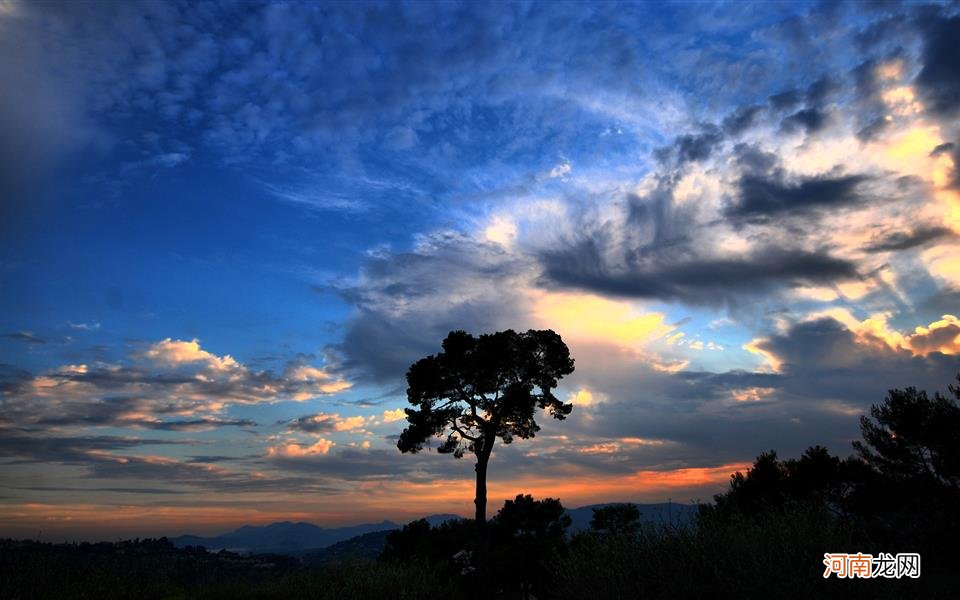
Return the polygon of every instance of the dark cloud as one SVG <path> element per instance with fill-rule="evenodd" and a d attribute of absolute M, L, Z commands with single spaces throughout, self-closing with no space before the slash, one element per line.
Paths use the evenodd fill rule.
<path fill-rule="evenodd" d="M 727 217 L 738 223 L 763 223 L 775 219 L 798 214 L 807 214 L 816 209 L 834 209 L 855 206 L 867 200 L 860 187 L 870 179 L 865 175 L 825 176 L 798 178 L 794 181 L 786 181 L 783 172 L 776 170 L 770 175 L 747 173 L 741 177 L 737 186 L 737 198 L 726 208 Z"/>
<path fill-rule="evenodd" d="M 784 131 L 793 132 L 800 130 L 810 133 L 815 133 L 820 131 L 826 127 L 829 123 L 829 114 L 820 108 L 805 108 L 794 113 L 788 116 L 781 121 L 781 127 Z"/>
<path fill-rule="evenodd" d="M 637 240 L 631 239 L 632 244 L 627 253 L 627 259 L 633 260 L 672 249 L 682 251 L 690 241 L 695 227 L 696 207 L 679 205 L 674 200 L 675 177 L 666 177 L 659 180 L 654 190 L 643 196 L 628 193 L 626 223 L 631 238 L 642 238 Z M 602 229 L 595 234 L 599 238 L 605 237 Z"/>
<path fill-rule="evenodd" d="M 906 250 L 927 244 L 934 241 L 956 236 L 951 229 L 941 226 L 919 227 L 911 232 L 894 232 L 881 239 L 875 241 L 866 246 L 864 250 L 871 253 Z"/>
<path fill-rule="evenodd" d="M 723 133 L 714 125 L 706 125 L 700 133 L 682 135 L 677 137 L 671 146 L 658 149 L 656 154 L 660 160 L 674 159 L 679 166 L 685 163 L 702 161 L 710 157 L 718 148 L 724 140 Z"/>
<path fill-rule="evenodd" d="M 924 46 L 921 59 L 923 66 L 916 78 L 915 83 L 920 91 L 928 110 L 939 116 L 947 117 L 955 114 L 960 106 L 960 46 L 960 16 L 937 18 L 921 19 L 921 29 L 924 39 Z"/>
<path fill-rule="evenodd" d="M 307 415 L 285 422 L 281 421 L 280 424 L 285 424 L 288 430 L 317 434 L 334 432 L 339 421 L 338 416 L 333 414 L 322 414 Z"/>
<path fill-rule="evenodd" d="M 763 111 L 763 107 L 755 105 L 741 107 L 723 119 L 722 125 L 725 132 L 731 135 L 739 135 L 753 126 L 761 112 Z"/>
<path fill-rule="evenodd" d="M 937 145 L 930 153 L 930 157 L 935 157 L 940 155 L 951 151 L 956 149 L 957 145 L 952 142 L 948 142 Z"/>
<path fill-rule="evenodd" d="M 960 189 L 960 144 L 952 142 L 937 145 L 931 152 L 929 156 L 934 157 L 949 153 L 952 164 L 952 174 L 950 180 L 949 187 L 956 189 Z"/>
<path fill-rule="evenodd" d="M 546 285 L 573 287 L 618 296 L 677 300 L 703 305 L 736 304 L 736 298 L 771 291 L 783 286 L 805 284 L 824 284 L 858 277 L 853 263 L 819 252 L 770 248 L 761 249 L 740 258 L 691 257 L 680 262 L 666 262 L 631 268 L 619 268 L 609 265 L 594 240 L 584 240 L 572 248 L 545 253 L 541 257 Z"/>
<path fill-rule="evenodd" d="M 770 96 L 769 98 L 769 102 L 772 108 L 778 111 L 790 109 L 794 107 L 800 103 L 802 96 L 798 90 L 786 90 Z"/>
<path fill-rule="evenodd" d="M 130 494 L 169 495 L 177 495 L 186 493 L 185 491 L 168 488 L 115 487 L 93 487 L 89 488 L 69 487 L 43 486 L 34 486 L 32 487 L 25 487 L 11 488 L 16 490 L 47 492 L 86 493 L 109 492 L 107 493 Z"/>
<path fill-rule="evenodd" d="M 28 331 L 20 331 L 16 332 L 12 332 L 3 334 L 3 337 L 30 344 L 47 344 L 46 340 Z"/>
<path fill-rule="evenodd" d="M 781 363 L 781 369 L 790 383 L 784 385 L 794 394 L 807 398 L 836 399 L 861 404 L 881 401 L 887 388 L 912 385 L 942 387 L 954 377 L 960 367 L 957 357 L 934 352 L 925 356 L 915 355 L 908 350 L 891 348 L 877 338 L 859 339 L 842 324 L 832 318 L 822 318 L 817 320 L 797 323 L 784 333 L 772 335 L 758 343 L 757 347 L 776 356 Z M 810 377 L 815 377 L 818 385 L 810 386 Z"/>
<path fill-rule="evenodd" d="M 773 171 L 780 163 L 780 158 L 775 154 L 764 150 L 758 146 L 745 143 L 738 143 L 733 150 L 733 156 L 734 162 L 744 173 L 768 173 Z"/>
<path fill-rule="evenodd" d="M 257 423 L 248 419 L 230 419 L 208 418 L 202 418 L 198 419 L 169 421 L 152 421 L 146 420 L 133 423 L 125 422 L 125 425 L 150 429 L 166 431 L 202 431 L 218 427 L 230 426 L 241 427 L 256 427 Z"/>
<path fill-rule="evenodd" d="M 821 105 L 827 101 L 833 96 L 842 90 L 842 85 L 839 79 L 829 74 L 823 76 L 812 83 L 807 87 L 806 98 L 808 103 L 814 105 Z"/>
<path fill-rule="evenodd" d="M 85 476 L 92 479 L 141 480 L 225 493 L 234 492 L 261 492 L 267 490 L 279 490 L 290 493 L 337 493 L 340 489 L 315 478 L 290 477 L 273 475 L 266 477 L 242 469 L 232 470 L 214 465 L 217 461 L 184 461 L 164 456 L 128 454 L 130 450 L 151 446 L 194 445 L 195 441 L 154 439 L 119 436 L 68 436 L 54 437 L 43 431 L 27 431 L 20 429 L 0 428 L 0 456 L 12 459 L 6 464 L 25 463 L 51 463 L 80 468 Z M 166 487 L 172 494 L 179 488 Z"/>
<path fill-rule="evenodd" d="M 191 442 L 121 436 L 52 436 L 44 431 L 32 431 L 28 429 L 4 427 L 0 429 L 0 456 L 9 457 L 16 457 L 28 462 L 60 462 L 66 464 L 85 464 L 91 457 L 102 453 L 127 450 L 144 446 L 191 444 Z"/>
<path fill-rule="evenodd" d="M 863 142 L 869 142 L 880 138 L 883 132 L 888 128 L 892 121 L 885 116 L 881 116 L 876 118 L 857 131 L 856 137 Z"/>

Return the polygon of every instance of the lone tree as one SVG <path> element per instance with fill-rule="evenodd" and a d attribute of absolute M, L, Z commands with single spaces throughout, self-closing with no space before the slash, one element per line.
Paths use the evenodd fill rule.
<path fill-rule="evenodd" d="M 574 361 L 560 336 L 552 330 L 530 330 L 524 333 L 508 330 L 476 337 L 460 330 L 450 332 L 443 342 L 441 352 L 418 360 L 407 371 L 408 401 L 414 408 L 406 408 L 408 426 L 402 433 L 397 445 L 402 452 L 417 453 L 432 436 L 443 439 L 437 450 L 461 458 L 467 452 L 476 454 L 476 524 L 482 532 L 486 521 L 486 479 L 488 462 L 497 437 L 509 444 L 517 437 L 525 439 L 533 437 L 540 428 L 534 419 L 537 406 L 546 410 L 553 417 L 561 421 L 572 411 L 572 404 L 561 402 L 552 392 L 560 378 L 574 371 Z"/>

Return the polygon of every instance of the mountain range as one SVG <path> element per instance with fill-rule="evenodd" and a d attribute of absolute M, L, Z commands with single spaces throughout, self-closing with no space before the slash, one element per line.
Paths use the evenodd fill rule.
<path fill-rule="evenodd" d="M 401 528 L 400 524 L 387 520 L 376 523 L 367 523 L 344 527 L 326 528 L 305 522 L 278 522 L 263 526 L 245 526 L 221 535 L 208 537 L 187 535 L 171 538 L 171 542 L 177 547 L 202 546 L 210 551 L 227 550 L 239 552 L 284 554 L 301 556 L 310 554 L 315 560 L 324 561 L 327 557 L 348 554 L 376 556 L 383 545 L 387 532 Z M 641 520 L 657 524 L 682 524 L 690 521 L 697 509 L 696 505 L 671 503 L 635 504 L 641 512 Z M 593 509 L 608 506 L 613 503 L 587 505 L 565 511 L 572 518 L 568 533 L 575 533 L 588 528 L 593 515 Z M 425 517 L 432 526 L 461 516 L 452 514 L 438 514 Z"/>

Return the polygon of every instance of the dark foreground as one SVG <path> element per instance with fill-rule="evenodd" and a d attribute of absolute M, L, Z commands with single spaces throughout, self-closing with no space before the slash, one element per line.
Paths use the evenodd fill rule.
<path fill-rule="evenodd" d="M 700 519 L 699 524 L 677 527 L 632 525 L 615 514 L 613 526 L 567 537 L 553 537 L 548 527 L 518 535 L 509 545 L 495 537 L 489 567 L 491 589 L 482 590 L 477 573 L 462 574 L 461 566 L 449 558 L 451 548 L 462 545 L 473 523 L 467 521 L 431 528 L 418 521 L 391 536 L 379 560 L 347 558 L 313 567 L 300 558 L 273 555 L 244 556 L 228 552 L 209 553 L 199 548 L 177 549 L 165 539 L 93 544 L 46 544 L 8 540 L 0 542 L 0 597 L 10 600 L 33 598 L 67 599 L 282 598 L 338 599 L 523 598 L 525 593 L 540 599 L 741 597 L 746 598 L 954 598 L 958 582 L 952 558 L 923 553 L 922 573 L 919 579 L 823 579 L 823 551 L 877 552 L 891 549 L 874 547 L 816 507 L 795 505 L 751 518 L 720 523 Z"/>

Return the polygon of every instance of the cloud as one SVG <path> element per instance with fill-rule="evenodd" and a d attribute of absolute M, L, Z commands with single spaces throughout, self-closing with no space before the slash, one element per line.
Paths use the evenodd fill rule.
<path fill-rule="evenodd" d="M 293 442 L 270 447 L 267 451 L 268 457 L 275 457 L 279 456 L 288 457 L 298 457 L 322 455 L 326 455 L 335 444 L 335 442 L 321 438 L 312 444 L 308 445 L 301 445 Z"/>
<path fill-rule="evenodd" d="M 822 76 L 808 86 L 806 96 L 807 102 L 813 105 L 821 105 L 830 99 L 830 98 L 843 90 L 843 85 L 839 79 L 829 74 Z"/>
<path fill-rule="evenodd" d="M 224 418 L 223 414 L 230 406 L 269 403 L 285 400 L 301 401 L 342 391 L 350 387 L 349 383 L 313 366 L 297 361 L 289 362 L 282 373 L 276 374 L 268 370 L 253 371 L 229 356 L 218 356 L 201 348 L 197 340 L 185 341 L 167 338 L 133 354 L 127 364 L 64 365 L 37 375 L 22 372 L 8 374 L 3 382 L 0 404 L 8 420 L 22 426 L 53 426 L 76 425 L 125 427 L 174 430 L 200 430 L 223 426 L 252 426 L 252 421 Z"/>
<path fill-rule="evenodd" d="M 924 355 L 935 352 L 953 355 L 960 354 L 960 319 L 953 315 L 943 315 L 941 319 L 926 326 L 918 326 L 912 335 L 907 336 L 906 343 L 914 353 Z"/>
<path fill-rule="evenodd" d="M 960 106 L 960 77 L 957 73 L 956 66 L 960 58 L 960 16 L 945 17 L 935 16 L 925 20 L 921 25 L 924 38 L 923 54 L 921 58 L 923 66 L 914 81 L 921 91 L 929 110 L 936 115 L 945 117 L 954 114 Z"/>
<path fill-rule="evenodd" d="M 146 358 L 160 365 L 170 367 L 178 367 L 182 365 L 198 364 L 214 372 L 227 372 L 239 370 L 241 366 L 229 355 L 219 357 L 201 349 L 197 338 L 190 341 L 174 340 L 167 338 L 150 346 L 145 353 Z"/>
<path fill-rule="evenodd" d="M 674 140 L 673 145 L 658 150 L 657 155 L 662 160 L 673 159 L 679 164 L 691 162 L 702 161 L 710 157 L 723 141 L 724 137 L 720 129 L 713 125 L 707 125 L 702 132 L 694 134 L 687 134 L 679 136 Z M 736 118 L 742 121 L 753 119 L 741 115 Z M 744 129 L 746 124 L 742 123 Z"/>
<path fill-rule="evenodd" d="M 952 229 L 940 226 L 929 226 L 915 229 L 911 231 L 895 231 L 884 237 L 864 247 L 864 251 L 873 253 L 880 252 L 902 251 L 926 245 L 932 242 L 956 236 Z"/>
<path fill-rule="evenodd" d="M 249 419 L 230 419 L 208 418 L 171 421 L 165 421 L 157 420 L 153 421 L 146 419 L 133 423 L 123 423 L 127 426 L 134 426 L 157 430 L 170 431 L 205 431 L 220 427 L 228 426 L 245 427 L 254 427 L 258 424 Z"/>
<path fill-rule="evenodd" d="M 802 130 L 808 133 L 816 133 L 826 128 L 829 123 L 829 114 L 818 108 L 805 108 L 794 113 L 784 118 L 781 123 L 782 129 L 788 132 L 792 132 Z"/>
<path fill-rule="evenodd" d="M 812 252 L 774 248 L 760 249 L 746 256 L 727 258 L 705 257 L 701 259 L 691 258 L 672 264 L 666 263 L 623 268 L 607 263 L 592 241 L 587 240 L 571 250 L 550 252 L 542 257 L 547 280 L 559 286 L 571 287 L 624 297 L 678 300 L 695 304 L 718 305 L 736 302 L 737 297 L 770 292 L 787 285 L 827 283 L 858 278 L 856 266 L 851 262 L 831 256 L 824 252 Z"/>
<path fill-rule="evenodd" d="M 342 368 L 358 371 L 364 377 L 379 382 L 395 382 L 416 359 L 436 351 L 440 341 L 454 328 L 479 332 L 518 327 L 524 323 L 516 316 L 523 312 L 521 290 L 529 280 L 530 262 L 521 256 L 509 253 L 501 245 L 482 242 L 462 234 L 440 232 L 423 238 L 411 252 L 382 253 L 371 256 L 363 268 L 357 281 L 338 283 L 338 292 L 355 306 L 355 313 L 348 319 L 343 341 L 335 347 L 343 355 Z"/>
<path fill-rule="evenodd" d="M 666 315 L 656 312 L 643 313 L 627 302 L 614 300 L 591 294 L 557 293 L 534 291 L 530 293 L 532 305 L 530 311 L 533 318 L 547 327 L 562 323 L 564 339 L 593 343 L 605 343 L 628 349 L 638 349 L 648 342 L 659 339 L 674 331 L 676 327 L 668 323 Z"/>
<path fill-rule="evenodd" d="M 723 127 L 724 131 L 732 135 L 738 135 L 746 131 L 754 125 L 758 117 L 763 110 L 763 107 L 756 105 L 749 105 L 740 107 L 723 119 Z"/>
<path fill-rule="evenodd" d="M 387 410 L 383 411 L 383 423 L 391 423 L 406 419 L 406 414 L 404 409 L 400 408 L 401 409 L 395 409 Z"/>
<path fill-rule="evenodd" d="M 362 416 L 342 417 L 336 413 L 320 413 L 301 417 L 286 423 L 288 430 L 309 433 L 325 433 L 353 431 L 363 428 L 367 420 Z"/>
<path fill-rule="evenodd" d="M 17 331 L 3 334 L 3 337 L 25 343 L 32 344 L 47 344 L 46 340 L 28 331 Z"/>
<path fill-rule="evenodd" d="M 569 174 L 572 170 L 572 166 L 568 163 L 564 162 L 552 168 L 549 174 L 549 178 L 561 178 Z"/>
<path fill-rule="evenodd" d="M 159 446 L 184 444 L 189 442 L 126 436 L 114 436 L 92 435 L 68 436 L 32 435 L 32 431 L 0 425 L 3 435 L 0 435 L 0 454 L 6 457 L 19 457 L 38 462 L 85 463 L 89 456 L 99 453 L 128 450 L 144 446 Z"/>
<path fill-rule="evenodd" d="M 770 96 L 769 101 L 772 107 L 776 110 L 782 110 L 791 108 L 795 106 L 800 102 L 802 97 L 800 93 L 796 90 L 791 89 L 782 91 Z"/>
<path fill-rule="evenodd" d="M 797 323 L 784 333 L 753 342 L 757 348 L 775 357 L 782 366 L 780 370 L 798 378 L 817 373 L 831 373 L 830 377 L 822 381 L 825 389 L 803 393 L 842 398 L 843 394 L 830 389 L 830 382 L 848 380 L 860 382 L 866 387 L 871 377 L 889 380 L 889 374 L 894 373 L 905 381 L 949 381 L 957 364 L 944 353 L 956 352 L 956 318 L 949 315 L 927 327 L 918 327 L 914 335 L 906 336 L 890 329 L 882 315 L 860 321 L 839 309 L 828 315 Z M 931 376 L 931 371 L 939 372 L 939 377 Z M 861 394 L 850 394 L 849 398 L 857 398 Z M 875 390 L 880 386 L 871 385 Z"/>
<path fill-rule="evenodd" d="M 860 193 L 860 186 L 870 179 L 862 175 L 801 177 L 794 181 L 786 181 L 782 173 L 776 173 L 772 177 L 753 174 L 745 174 L 738 183 L 739 200 L 727 208 L 727 213 L 730 218 L 741 222 L 765 222 L 775 218 L 810 212 L 817 209 L 839 208 L 853 206 L 865 201 L 865 197 Z"/>

